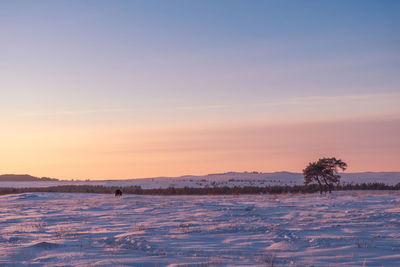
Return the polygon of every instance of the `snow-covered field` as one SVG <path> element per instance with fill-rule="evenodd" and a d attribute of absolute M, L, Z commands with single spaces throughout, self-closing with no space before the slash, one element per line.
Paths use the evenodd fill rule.
<path fill-rule="evenodd" d="M 302 173 L 280 172 L 269 173 L 247 172 L 226 172 L 228 173 L 213 174 L 197 176 L 193 175 L 189 175 L 178 177 L 162 177 L 119 180 L 103 180 L 81 181 L 32 181 L 20 182 L 10 181 L 8 182 L 0 181 L 0 187 L 14 187 L 18 188 L 25 187 L 43 187 L 65 185 L 85 185 L 124 186 L 140 186 L 146 189 L 150 188 L 185 187 L 227 186 L 231 187 L 236 186 L 256 186 L 279 185 L 304 185 L 304 177 Z M 395 185 L 400 182 L 400 172 L 364 172 L 360 173 L 341 173 L 341 183 L 372 183 L 377 182 L 389 185 Z"/>
<path fill-rule="evenodd" d="M 124 195 L 121 199 L 110 195 L 88 194 L 33 193 L 0 196 L 0 266 L 126 266 L 270 266 L 272 262 L 277 266 L 400 266 L 400 193 L 391 191 L 334 192 L 330 195 L 309 194 L 303 195 L 251 195 L 229 196 L 146 196 Z"/>

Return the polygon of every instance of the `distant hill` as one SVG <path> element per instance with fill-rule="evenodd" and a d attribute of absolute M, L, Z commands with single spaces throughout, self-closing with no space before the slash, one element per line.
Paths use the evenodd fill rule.
<path fill-rule="evenodd" d="M 231 172 L 202 175 L 188 175 L 177 177 L 161 177 L 119 180 L 120 183 L 124 185 L 139 185 L 145 188 L 153 188 L 169 186 L 180 187 L 187 186 L 191 187 L 214 186 L 248 186 L 257 185 L 261 186 L 270 185 L 300 185 L 304 184 L 304 177 L 302 173 L 298 173 L 283 171 L 279 172 L 268 173 L 258 172 Z M 338 173 L 341 177 L 341 182 L 346 184 L 367 183 L 384 183 L 390 185 L 394 185 L 400 182 L 400 172 L 372 172 L 346 173 Z M 110 182 L 110 184 L 118 182 L 115 180 Z"/>
<path fill-rule="evenodd" d="M 0 181 L 15 182 L 19 182 L 19 181 L 23 182 L 28 181 L 58 181 L 58 179 L 45 177 L 36 177 L 29 175 L 25 174 L 21 175 L 17 174 L 3 174 L 5 175 L 0 175 Z"/>
<path fill-rule="evenodd" d="M 279 185 L 304 185 L 304 178 L 302 173 L 298 173 L 282 171 L 282 172 L 267 173 L 257 172 L 231 172 L 202 175 L 186 175 L 178 177 L 161 177 L 115 180 L 108 180 L 66 181 L 44 177 L 40 178 L 28 175 L 14 175 L 12 174 L 0 175 L 0 182 L 7 182 L 12 186 L 16 187 L 21 186 L 40 186 L 63 185 L 75 184 L 80 185 L 84 184 L 89 185 L 122 186 L 139 186 L 146 188 L 189 187 L 226 186 L 256 186 Z M 360 172 L 358 173 L 340 173 L 342 184 L 373 183 L 383 183 L 389 185 L 395 185 L 400 183 L 400 172 Z M 3 183 L 0 186 L 8 186 Z M 17 184 L 12 182 L 18 182 Z"/>

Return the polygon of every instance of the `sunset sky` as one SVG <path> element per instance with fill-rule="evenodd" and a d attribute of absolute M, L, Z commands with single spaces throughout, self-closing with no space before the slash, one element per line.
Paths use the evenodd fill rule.
<path fill-rule="evenodd" d="M 12 1 L 0 1 L 0 173 L 27 173 L 37 176 L 49 176 L 64 179 L 113 179 L 212 173 L 231 171 L 301 171 L 308 162 L 323 156 L 336 156 L 349 164 L 348 172 L 369 171 L 400 171 L 400 1 L 243 1 L 228 0 L 196 1 Z"/>

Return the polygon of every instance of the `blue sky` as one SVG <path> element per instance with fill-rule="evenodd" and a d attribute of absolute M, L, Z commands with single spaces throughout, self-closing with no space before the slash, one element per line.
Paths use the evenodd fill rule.
<path fill-rule="evenodd" d="M 130 132 L 132 127 L 152 132 L 155 126 L 169 131 L 172 126 L 185 129 L 195 122 L 203 129 L 210 129 L 216 125 L 223 127 L 257 124 L 317 122 L 333 120 L 377 121 L 399 117 L 400 78 L 400 3 L 396 1 L 1 1 L 0 6 L 0 122 L 9 126 L 9 135 L 22 130 L 29 133 L 28 125 L 56 130 L 52 138 L 63 140 L 58 133 L 69 129 L 93 131 L 112 127 L 122 132 Z M 10 170 L 23 171 L 23 167 L 14 162 Z M 88 141 L 77 133 L 76 143 Z M 221 169 L 231 169 L 232 162 Z M 204 168 L 203 173 L 217 170 Z M 158 173 L 164 174 L 161 168 Z"/>

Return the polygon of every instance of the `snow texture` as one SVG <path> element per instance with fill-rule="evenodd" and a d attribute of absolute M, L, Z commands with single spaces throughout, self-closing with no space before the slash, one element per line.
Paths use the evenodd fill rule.
<path fill-rule="evenodd" d="M 0 196 L 0 266 L 272 266 L 325 266 L 400 266 L 400 191 L 343 191 L 325 195 L 311 194 L 216 196 L 147 196 L 125 195 L 119 198 L 105 194 L 30 193 Z"/>

